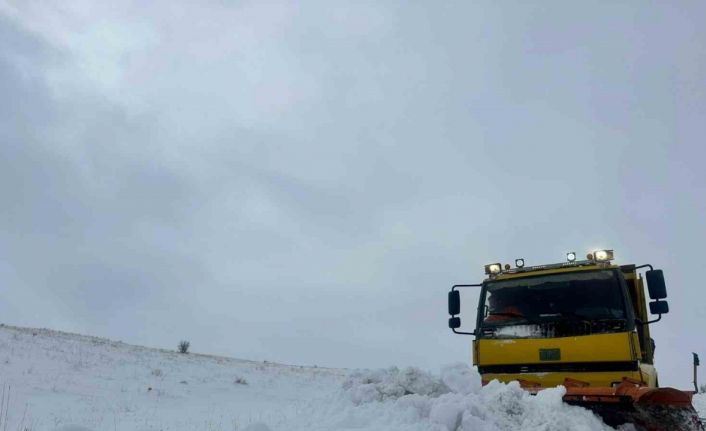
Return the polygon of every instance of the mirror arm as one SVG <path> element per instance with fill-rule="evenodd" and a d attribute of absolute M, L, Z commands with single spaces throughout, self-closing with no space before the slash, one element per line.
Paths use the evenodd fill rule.
<path fill-rule="evenodd" d="M 466 335 L 476 335 L 476 331 L 470 332 L 457 331 L 457 330 L 452 328 L 452 331 L 457 334 Z"/>
<path fill-rule="evenodd" d="M 481 284 L 461 284 L 452 286 L 452 291 L 455 291 L 457 287 L 477 287 L 482 286 L 482 282 Z"/>
<path fill-rule="evenodd" d="M 648 325 L 654 323 L 655 323 L 661 320 L 662 316 L 662 314 L 659 314 L 657 319 L 649 321 L 644 324 Z"/>
<path fill-rule="evenodd" d="M 639 319 L 635 319 L 635 322 L 638 324 L 645 326 L 650 324 L 655 323 L 660 321 L 662 317 L 662 314 L 659 314 L 657 319 L 645 322 Z"/>
<path fill-rule="evenodd" d="M 654 270 L 653 266 L 650 264 L 646 264 L 638 266 L 637 267 L 636 265 L 635 270 L 647 267 L 651 270 L 650 271 Z"/>

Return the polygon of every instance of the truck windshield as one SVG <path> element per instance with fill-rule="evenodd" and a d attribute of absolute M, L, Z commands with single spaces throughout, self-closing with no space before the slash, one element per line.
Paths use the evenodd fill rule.
<path fill-rule="evenodd" d="M 627 318 L 625 303 L 620 282 L 616 272 L 609 270 L 567 273 L 494 281 L 488 282 L 483 289 L 481 327 L 481 335 L 499 337 L 505 335 L 511 337 L 542 337 L 580 335 L 598 332 L 615 332 L 624 329 Z"/>

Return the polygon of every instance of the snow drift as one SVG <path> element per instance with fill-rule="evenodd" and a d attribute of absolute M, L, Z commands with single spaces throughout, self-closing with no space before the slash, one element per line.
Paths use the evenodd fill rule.
<path fill-rule="evenodd" d="M 490 431 L 503 430 L 610 430 L 595 415 L 584 409 L 566 405 L 561 400 L 563 389 L 555 389 L 544 391 L 537 396 L 531 396 L 515 383 L 507 385 L 495 381 L 481 389 L 479 375 L 463 363 L 443 368 L 440 378 L 413 368 L 353 372 L 344 383 L 342 396 L 327 410 L 312 409 L 312 418 L 301 429 L 327 430 L 357 428 L 376 430 Z"/>
<path fill-rule="evenodd" d="M 482 388 L 477 373 L 463 363 L 446 367 L 437 375 L 412 368 L 356 371 L 294 366 L 193 354 L 184 355 L 169 351 L 133 346 L 108 340 L 53 331 L 10 327 L 0 327 L 0 384 L 11 397 L 7 406 L 7 429 L 41 431 L 163 430 L 252 431 L 381 430 L 472 431 L 523 430 L 559 431 L 570 430 L 611 430 L 589 411 L 561 403 L 563 389 L 544 390 L 538 396 L 530 396 L 517 385 L 494 382 Z M 706 398 L 702 394 L 695 399 L 696 408 L 705 416 Z"/>

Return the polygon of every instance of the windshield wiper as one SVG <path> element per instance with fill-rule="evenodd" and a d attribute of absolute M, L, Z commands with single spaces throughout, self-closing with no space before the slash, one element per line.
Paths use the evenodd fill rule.
<path fill-rule="evenodd" d="M 488 313 L 488 316 L 494 315 L 497 316 L 503 316 L 518 317 L 525 318 L 525 315 L 524 315 L 520 313 L 508 311 L 509 312 L 492 312 Z"/>
<path fill-rule="evenodd" d="M 591 321 L 590 317 L 570 311 L 557 311 L 552 313 L 539 314 L 537 317 L 540 322 L 579 322 L 590 325 Z"/>
<path fill-rule="evenodd" d="M 584 315 L 580 314 L 570 311 L 561 311 L 557 313 L 557 314 L 562 317 L 567 317 L 572 318 L 576 320 L 586 320 L 590 319 L 589 317 Z"/>

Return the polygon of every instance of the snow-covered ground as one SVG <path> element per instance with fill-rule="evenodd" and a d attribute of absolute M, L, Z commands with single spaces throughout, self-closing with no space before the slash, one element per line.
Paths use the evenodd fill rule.
<path fill-rule="evenodd" d="M 531 397 L 514 384 L 506 385 L 494 383 L 481 388 L 479 376 L 465 364 L 446 367 L 437 376 L 414 369 L 361 370 L 357 371 L 294 366 L 174 352 L 129 345 L 104 339 L 46 330 L 1 326 L 0 331 L 0 383 L 3 401 L 0 418 L 0 429 L 26 431 L 131 430 L 194 431 L 397 430 L 462 431 L 531 430 L 553 431 L 576 430 L 610 430 L 597 417 L 583 409 L 562 404 L 560 389 L 548 390 Z M 706 398 L 699 395 L 695 401 L 702 415 L 706 415 Z"/>

